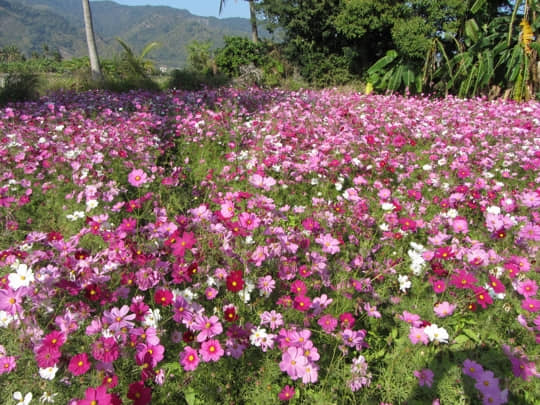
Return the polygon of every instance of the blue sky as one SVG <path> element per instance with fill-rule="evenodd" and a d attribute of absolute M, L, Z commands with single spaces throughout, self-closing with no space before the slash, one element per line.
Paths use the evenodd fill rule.
<path fill-rule="evenodd" d="M 231 17 L 240 17 L 249 18 L 249 5 L 247 1 L 243 0 L 227 0 L 221 16 L 218 16 L 220 0 L 112 0 L 120 4 L 129 5 L 162 5 L 169 6 L 181 9 L 186 9 L 195 15 L 204 16 L 211 16 L 224 18 Z"/>

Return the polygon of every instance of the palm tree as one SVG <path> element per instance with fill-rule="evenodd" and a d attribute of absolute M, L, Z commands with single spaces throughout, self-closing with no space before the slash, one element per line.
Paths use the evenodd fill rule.
<path fill-rule="evenodd" d="M 259 39 L 258 37 L 258 33 L 256 15 L 256 11 L 255 7 L 254 0 L 245 0 L 249 2 L 250 10 L 250 18 L 252 33 L 252 42 L 257 43 Z M 222 11 L 224 6 L 225 6 L 226 0 L 220 0 L 220 4 L 219 13 L 220 15 Z"/>
<path fill-rule="evenodd" d="M 97 51 L 91 13 L 89 2 L 89 0 L 82 0 L 85 29 L 89 55 L 91 70 L 92 78 L 97 81 L 101 81 L 103 79 L 103 75 L 100 67 L 98 54 Z"/>

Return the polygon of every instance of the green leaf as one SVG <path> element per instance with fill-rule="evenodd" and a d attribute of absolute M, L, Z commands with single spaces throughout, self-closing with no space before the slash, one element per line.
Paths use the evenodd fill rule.
<path fill-rule="evenodd" d="M 539 54 L 540 52 L 540 43 L 534 42 L 529 45 L 531 49 L 536 50 Z"/>
<path fill-rule="evenodd" d="M 368 74 L 372 74 L 380 70 L 385 67 L 391 63 L 397 58 L 398 54 L 395 50 L 389 50 L 384 57 L 381 58 L 370 67 L 367 72 Z"/>
<path fill-rule="evenodd" d="M 487 0 L 477 0 L 471 7 L 470 11 L 472 14 L 476 14 L 484 5 L 486 1 Z"/>
<path fill-rule="evenodd" d="M 415 81 L 415 75 L 413 71 L 408 67 L 405 67 L 404 72 L 403 70 L 402 78 L 404 85 L 410 89 L 412 85 Z"/>
<path fill-rule="evenodd" d="M 480 30 L 478 26 L 478 25 L 474 19 L 470 19 L 466 21 L 465 26 L 465 33 L 467 37 L 471 39 L 475 42 L 477 42 L 479 38 L 479 34 Z"/>

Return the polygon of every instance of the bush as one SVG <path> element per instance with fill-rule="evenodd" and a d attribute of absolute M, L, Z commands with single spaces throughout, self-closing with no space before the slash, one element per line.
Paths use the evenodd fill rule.
<path fill-rule="evenodd" d="M 172 88 L 191 91 L 204 89 L 205 88 L 215 88 L 226 85 L 229 81 L 228 78 L 221 74 L 213 74 L 209 72 L 205 73 L 199 72 L 192 69 L 174 69 L 171 73 L 167 86 L 168 88 Z"/>
<path fill-rule="evenodd" d="M 9 73 L 5 79 L 4 87 L 0 89 L 0 105 L 5 104 L 9 102 L 26 101 L 37 97 L 38 76 L 36 74 L 29 72 L 15 72 L 13 73 Z"/>

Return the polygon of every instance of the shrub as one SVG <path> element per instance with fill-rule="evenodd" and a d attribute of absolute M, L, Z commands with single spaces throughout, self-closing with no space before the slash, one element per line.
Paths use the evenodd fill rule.
<path fill-rule="evenodd" d="M 9 102 L 25 101 L 36 97 L 37 95 L 38 76 L 35 74 L 28 71 L 24 72 L 9 73 L 5 79 L 4 87 L 0 89 L 0 105 Z"/>

